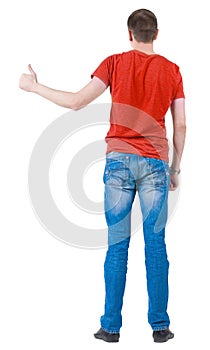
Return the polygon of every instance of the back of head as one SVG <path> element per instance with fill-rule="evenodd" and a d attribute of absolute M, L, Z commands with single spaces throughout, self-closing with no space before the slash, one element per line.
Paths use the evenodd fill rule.
<path fill-rule="evenodd" d="M 146 9 L 140 9 L 135 11 L 129 16 L 127 23 L 128 27 L 128 28 L 132 33 L 134 38 L 137 42 L 141 42 L 148 43 L 153 41 L 156 35 L 158 27 L 157 19 L 153 12 L 150 11 Z"/>

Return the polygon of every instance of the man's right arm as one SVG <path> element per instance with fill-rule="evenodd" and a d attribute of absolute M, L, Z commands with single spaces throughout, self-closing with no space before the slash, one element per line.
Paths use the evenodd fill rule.
<path fill-rule="evenodd" d="M 180 98 L 174 100 L 171 106 L 171 111 L 173 122 L 173 157 L 171 167 L 172 171 L 171 172 L 171 179 L 170 190 L 173 191 L 177 188 L 179 183 L 177 174 L 173 174 L 173 171 L 178 172 L 180 169 L 181 160 L 183 151 L 184 150 L 186 131 L 186 125 L 185 104 L 185 100 L 184 98 Z"/>
<path fill-rule="evenodd" d="M 23 74 L 20 78 L 19 87 L 24 90 L 28 92 L 32 92 L 37 94 L 42 97 L 60 106 L 76 110 L 82 108 L 90 103 L 102 94 L 106 90 L 107 86 L 103 81 L 98 78 L 94 76 L 89 83 L 85 86 L 79 91 L 75 93 L 53 89 L 47 86 L 41 85 L 43 84 L 38 83 L 36 74 L 33 70 L 30 64 L 28 67 L 30 74 Z"/>

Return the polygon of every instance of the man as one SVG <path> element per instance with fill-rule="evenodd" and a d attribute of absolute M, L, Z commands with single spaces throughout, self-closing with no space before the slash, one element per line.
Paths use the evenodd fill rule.
<path fill-rule="evenodd" d="M 143 228 L 145 244 L 145 255 L 147 278 L 147 287 L 149 300 L 148 315 L 148 321 L 153 331 L 154 342 L 165 342 L 175 336 L 169 329 L 170 321 L 167 311 L 168 295 L 168 262 L 165 241 L 165 229 L 167 218 L 167 202 L 169 189 L 173 192 L 178 186 L 178 176 L 180 172 L 180 165 L 184 147 L 186 130 L 184 94 L 181 74 L 178 66 L 153 51 L 153 41 L 157 38 L 158 29 L 156 16 L 150 11 L 145 9 L 141 9 L 132 13 L 128 19 L 128 32 L 132 50 L 121 54 L 115 54 L 105 59 L 91 76 L 92 80 L 82 89 L 75 93 L 54 90 L 38 83 L 36 75 L 29 64 L 30 74 L 23 74 L 20 79 L 20 88 L 27 91 L 33 92 L 59 105 L 76 110 L 85 106 L 102 94 L 109 85 L 112 98 L 112 105 L 110 119 L 110 128 L 106 137 L 107 146 L 106 163 L 104 174 L 105 192 L 104 202 L 106 219 L 108 227 L 108 247 L 104 267 L 104 272 L 106 293 L 104 314 L 101 318 L 101 327 L 94 337 L 109 342 L 118 342 L 122 323 L 121 313 L 126 280 L 128 253 L 131 232 L 131 211 L 136 192 L 139 196 L 143 220 Z M 172 163 L 170 169 L 168 163 L 168 144 L 166 136 L 165 115 L 170 107 L 174 128 L 173 139 L 174 150 Z"/>

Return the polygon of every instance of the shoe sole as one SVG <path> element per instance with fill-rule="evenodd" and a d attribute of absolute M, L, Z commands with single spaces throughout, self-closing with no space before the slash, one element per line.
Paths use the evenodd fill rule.
<path fill-rule="evenodd" d="M 108 340 L 103 337 L 96 335 L 94 335 L 95 338 L 101 340 L 102 340 L 109 343 L 114 343 L 119 342 L 119 338 L 118 340 Z"/>

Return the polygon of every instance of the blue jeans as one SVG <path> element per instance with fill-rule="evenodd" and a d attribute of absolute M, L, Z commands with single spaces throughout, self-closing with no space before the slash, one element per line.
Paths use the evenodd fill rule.
<path fill-rule="evenodd" d="M 106 220 L 108 228 L 108 248 L 104 265 L 105 290 L 106 294 L 105 299 L 105 307 L 104 314 L 101 318 L 101 327 L 106 331 L 112 333 L 118 333 L 122 325 L 122 317 L 121 312 L 123 304 L 123 299 L 126 281 L 128 254 L 131 232 L 131 211 L 136 192 L 137 191 L 139 196 L 143 221 L 143 228 L 145 247 L 145 258 L 148 296 L 149 300 L 148 311 L 148 321 L 153 330 L 162 330 L 168 328 L 170 321 L 167 313 L 168 293 L 168 270 L 169 266 L 166 249 L 165 240 L 165 228 L 167 220 L 168 194 L 170 179 L 169 163 L 158 159 L 141 157 L 140 155 L 112 152 L 106 155 L 106 164 L 104 173 L 105 193 L 104 203 Z"/>

